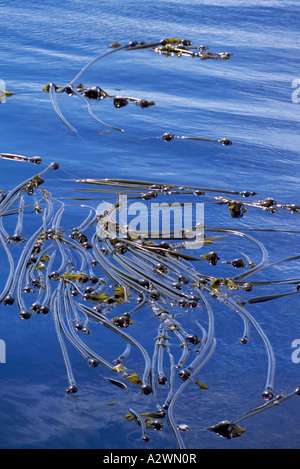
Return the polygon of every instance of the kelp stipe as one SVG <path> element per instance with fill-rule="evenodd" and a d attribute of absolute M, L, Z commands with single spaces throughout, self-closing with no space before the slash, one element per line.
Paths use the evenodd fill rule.
<path fill-rule="evenodd" d="M 56 85 L 55 85 L 52 83 L 50 83 L 49 86 L 49 93 L 51 102 L 54 109 L 58 116 L 61 120 L 69 129 L 75 133 L 77 133 L 77 131 L 66 119 L 63 115 L 58 106 L 56 98 Z"/>
<path fill-rule="evenodd" d="M 30 162 L 34 164 L 41 164 L 42 162 L 42 161 L 41 157 L 37 156 L 29 157 L 22 155 L 6 153 L 0 153 L 0 158 L 9 160 L 25 162 Z"/>
<path fill-rule="evenodd" d="M 228 146 L 232 145 L 232 141 L 227 138 L 217 139 L 205 138 L 201 137 L 181 136 L 177 136 L 171 133 L 167 132 L 160 137 L 164 140 L 168 142 L 174 140 L 175 138 L 180 139 L 193 140 L 197 141 L 201 141 L 216 142 L 220 143 L 224 146 Z"/>

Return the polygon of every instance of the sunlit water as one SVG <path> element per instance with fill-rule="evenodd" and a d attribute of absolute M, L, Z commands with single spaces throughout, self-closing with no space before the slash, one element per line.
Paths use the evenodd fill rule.
<path fill-rule="evenodd" d="M 145 2 L 91 1 L 39 2 L 14 0 L 8 4 L 1 3 L 1 78 L 14 95 L 1 104 L 1 152 L 41 156 L 44 167 L 52 161 L 60 162 L 60 171 L 47 177 L 47 188 L 58 198 L 65 195 L 64 188 L 68 185 L 72 195 L 77 195 L 71 181 L 77 178 L 116 178 L 149 180 L 219 189 L 257 191 L 262 199 L 269 196 L 283 203 L 299 203 L 299 104 L 292 99 L 293 81 L 298 78 L 299 32 L 298 1 L 191 1 Z M 21 321 L 16 312 L 0 305 L 1 338 L 6 342 L 7 363 L 0 365 L 1 382 L 0 399 L 0 448 L 144 448 L 138 426 L 123 419 L 129 408 L 120 389 L 114 387 L 104 379 L 103 369 L 90 370 L 75 352 L 71 352 L 73 364 L 80 387 L 80 400 L 65 396 L 65 370 L 51 318 L 38 316 L 27 322 Z M 204 429 L 222 420 L 235 418 L 261 403 L 260 393 L 264 386 L 266 362 L 263 346 L 255 335 L 245 349 L 238 342 L 242 328 L 240 318 L 219 304 L 215 310 L 217 350 L 199 378 L 210 387 L 207 392 L 189 386 L 175 409 L 176 422 L 189 424 L 190 431 L 183 436 L 187 448 L 299 448 L 299 403 L 296 398 L 248 420 L 246 433 L 240 438 L 226 440 Z M 227 61 L 166 57 L 147 51 L 124 51 L 108 56 L 91 67 L 81 79 L 86 86 L 98 85 L 109 93 L 153 100 L 157 105 L 145 110 L 132 104 L 120 109 L 115 109 L 111 101 L 106 100 L 93 104 L 94 113 L 108 124 L 123 128 L 124 132 L 114 131 L 91 119 L 84 102 L 74 97 L 58 95 L 59 106 L 67 119 L 79 132 L 76 136 L 58 118 L 43 87 L 49 82 L 66 85 L 85 64 L 101 53 L 115 40 L 123 44 L 133 40 L 152 42 L 168 37 L 191 39 L 195 45 L 205 44 L 213 52 L 229 52 L 234 55 Z M 297 295 L 251 306 L 251 312 L 261 324 L 273 345 L 277 364 L 275 384 L 277 391 L 292 392 L 298 384 L 300 364 L 291 362 L 292 341 L 300 337 L 299 302 Z M 279 215 L 255 212 L 235 221 L 225 209 L 220 209 L 218 220 L 205 219 L 210 225 L 227 227 L 299 229 L 298 217 L 288 212 Z M 256 235 L 268 248 L 271 262 L 299 253 L 296 236 L 264 232 Z M 0 160 L 0 188 L 7 191 L 37 170 L 32 164 Z M 212 139 L 229 138 L 234 144 L 226 148 L 218 143 L 187 140 L 163 141 L 160 137 L 164 132 Z M 153 432 L 146 448 L 177 448 L 171 432 Z M 150 333 L 151 317 L 138 318 L 137 330 L 149 347 L 155 338 L 156 328 Z M 276 278 L 297 278 L 297 261 L 280 265 L 269 274 Z M 111 337 L 99 331 L 102 347 L 111 347 Z M 0 273 L 3 284 L 9 268 L 3 265 Z M 252 245 L 248 254 L 259 257 Z M 112 401 L 118 402 L 114 407 L 106 405 Z"/>

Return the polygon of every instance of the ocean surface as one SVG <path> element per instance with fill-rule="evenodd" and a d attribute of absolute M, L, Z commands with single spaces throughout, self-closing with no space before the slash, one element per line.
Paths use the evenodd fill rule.
<path fill-rule="evenodd" d="M 256 191 L 261 199 L 272 197 L 280 204 L 300 204 L 299 178 L 300 118 L 299 65 L 300 29 L 299 2 L 267 0 L 165 1 L 49 1 L 0 1 L 1 34 L 0 83 L 13 94 L 0 105 L 1 152 L 42 157 L 43 163 L 38 168 L 30 163 L 0 159 L 0 189 L 7 192 L 55 160 L 60 164 L 59 170 L 48 175 L 45 187 L 55 197 L 78 196 L 75 180 L 83 178 L 114 178 L 151 181 L 232 191 Z M 76 352 L 70 352 L 80 389 L 77 400 L 66 394 L 65 369 L 51 317 L 41 315 L 21 321 L 15 308 L 0 304 L 0 338 L 6 343 L 6 363 L 0 363 L 0 448 L 165 449 L 178 448 L 171 431 L 152 431 L 150 442 L 141 441 L 139 426 L 123 417 L 129 409 L 123 391 L 108 382 L 102 369 L 90 369 Z M 300 448 L 300 400 L 297 396 L 243 422 L 247 432 L 239 438 L 227 439 L 205 429 L 223 420 L 233 420 L 261 404 L 267 365 L 263 346 L 255 334 L 244 349 L 238 342 L 243 326 L 240 318 L 220 304 L 215 311 L 217 348 L 198 378 L 210 389 L 200 390 L 188 385 L 176 405 L 175 416 L 178 424 L 187 424 L 191 430 L 182 434 L 187 449 L 277 449 Z M 109 125 L 122 128 L 124 132 L 111 129 L 92 118 L 84 101 L 75 96 L 57 95 L 58 106 L 67 120 L 78 132 L 73 132 L 59 119 L 44 88 L 49 82 L 64 87 L 92 59 L 110 50 L 109 45 L 117 40 L 122 46 L 131 41 L 157 42 L 165 38 L 190 39 L 195 46 L 205 45 L 214 53 L 227 52 L 232 54 L 229 60 L 202 60 L 190 57 L 164 56 L 149 50 L 123 50 L 107 56 L 90 67 L 80 79 L 87 86 L 99 86 L 108 93 L 155 101 L 156 105 L 144 109 L 132 103 L 118 110 L 109 99 L 92 103 L 95 115 Z M 264 330 L 272 345 L 276 359 L 275 390 L 279 393 L 291 393 L 299 384 L 300 364 L 292 360 L 292 341 L 300 339 L 299 300 L 297 294 L 266 302 L 249 305 L 249 309 Z M 233 220 L 227 210 L 220 209 L 218 219 L 212 219 L 205 207 L 205 223 L 215 226 L 245 229 L 299 230 L 299 214 L 287 210 L 276 213 L 249 210 L 249 216 Z M 259 231 L 251 234 L 267 247 L 270 263 L 299 254 L 299 234 L 293 233 Z M 278 265 L 257 275 L 257 280 L 299 278 L 299 260 Z M 137 325 L 137 331 L 146 347 L 150 347 L 157 333 L 151 329 L 151 317 L 144 316 Z M 229 138 L 233 145 L 224 146 L 217 142 L 181 139 L 166 142 L 161 137 L 166 131 L 174 135 L 216 139 Z M 96 337 L 108 351 L 112 346 L 111 336 L 99 329 Z M 1 250 L 0 282 L 4 285 L 8 271 L 7 259 Z M 250 258 L 259 259 L 257 247 L 246 243 L 244 248 Z M 76 224 L 77 211 L 75 202 L 68 222 Z M 293 285 L 281 288 L 280 292 L 295 289 Z M 132 405 L 140 403 L 138 393 Z M 267 286 L 262 294 L 271 294 Z"/>

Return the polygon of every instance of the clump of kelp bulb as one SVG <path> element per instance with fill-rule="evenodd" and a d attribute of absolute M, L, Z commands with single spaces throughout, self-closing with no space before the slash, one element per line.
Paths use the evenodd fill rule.
<path fill-rule="evenodd" d="M 118 95 L 111 95 L 99 87 L 98 86 L 86 87 L 83 83 L 75 86 L 76 91 L 74 91 L 73 87 L 63 87 L 55 85 L 56 93 L 65 93 L 71 96 L 78 95 L 77 93 L 86 98 L 97 101 L 107 98 L 111 99 L 115 108 L 121 108 L 126 106 L 130 103 L 133 103 L 143 109 L 148 108 L 156 104 L 153 100 L 141 99 L 137 98 Z M 50 84 L 46 84 L 42 91 L 49 93 L 50 88 Z"/>
<path fill-rule="evenodd" d="M 300 293 L 300 278 L 272 280 L 267 276 L 262 281 L 262 274 L 278 264 L 299 260 L 300 255 L 291 253 L 290 257 L 270 262 L 266 246 L 252 234 L 264 229 L 244 230 L 240 228 L 196 225 L 183 230 L 173 230 L 169 233 L 138 229 L 123 223 L 117 216 L 122 210 L 121 194 L 126 194 L 130 200 L 150 206 L 154 199 L 168 209 L 174 203 L 203 201 L 207 211 L 223 207 L 229 220 L 249 215 L 252 211 L 263 210 L 266 216 L 278 216 L 288 207 L 270 198 L 262 198 L 253 190 L 226 190 L 195 186 L 184 186 L 164 182 L 118 179 L 81 179 L 73 182 L 72 191 L 65 187 L 65 197 L 59 198 L 44 188 L 45 176 L 60 166 L 54 162 L 37 174 L 20 183 L 7 192 L 0 192 L 0 245 L 7 262 L 8 274 L 0 296 L 0 303 L 16 312 L 22 320 L 33 320 L 34 316 L 51 316 L 66 369 L 66 395 L 71 396 L 81 392 L 69 351 L 70 344 L 86 362 L 89 369 L 99 368 L 107 386 L 112 386 L 128 400 L 128 426 L 133 422 L 138 425 L 142 441 L 149 441 L 153 432 L 172 432 L 179 448 L 185 448 L 184 437 L 188 438 L 190 422 L 176 422 L 175 411 L 178 400 L 188 386 L 194 386 L 195 392 L 210 393 L 212 385 L 201 380 L 202 369 L 210 362 L 216 347 L 214 302 L 218 302 L 240 318 L 242 325 L 239 343 L 244 346 L 251 341 L 251 329 L 260 338 L 265 352 L 267 365 L 264 387 L 258 392 L 264 403 L 245 413 L 238 420 L 225 420 L 207 429 L 228 439 L 244 435 L 245 431 L 239 423 L 300 393 L 298 388 L 293 393 L 282 395 L 275 390 L 275 356 L 270 340 L 257 319 L 245 306 L 258 305 Z M 243 241 L 256 250 L 255 263 L 243 246 L 239 257 L 226 255 L 221 246 L 236 247 Z M 152 349 L 140 333 L 140 327 L 149 311 L 152 319 Z M 202 248 L 191 249 L 191 231 L 196 237 L 204 231 Z M 91 334 L 100 334 L 99 346 L 91 347 L 86 339 Z M 286 291 L 260 295 L 260 287 L 274 289 L 281 285 Z M 112 336 L 111 347 L 101 348 L 101 333 Z M 98 194 L 115 201 L 98 207 Z M 83 193 L 89 197 L 71 197 L 71 191 Z M 289 236 L 296 236 L 299 231 L 289 230 Z M 265 229 L 278 234 L 276 229 Z M 134 348 L 135 358 L 130 360 Z M 288 209 L 295 214 L 299 211 Z"/>
<path fill-rule="evenodd" d="M 200 58 L 202 60 L 212 59 L 217 60 L 227 60 L 231 58 L 232 54 L 228 52 L 221 52 L 217 53 L 211 52 L 207 46 L 203 45 L 195 46 L 192 41 L 188 39 L 172 38 L 167 38 L 153 43 L 141 42 L 134 45 L 130 48 L 131 50 L 144 49 L 149 49 L 167 57 L 171 56 L 184 57 Z M 111 44 L 110 47 L 115 48 L 121 47 L 120 43 L 116 41 Z"/>
<path fill-rule="evenodd" d="M 68 121 L 64 116 L 59 108 L 55 94 L 66 93 L 70 96 L 76 95 L 82 99 L 87 106 L 90 116 L 98 122 L 115 130 L 123 131 L 123 129 L 108 124 L 104 122 L 95 115 L 92 109 L 90 100 L 101 100 L 104 98 L 111 98 L 115 108 L 122 108 L 130 103 L 134 103 L 142 108 L 149 108 L 156 104 L 153 100 L 144 99 L 140 99 L 133 97 L 120 96 L 118 95 L 114 96 L 110 95 L 98 86 L 87 87 L 81 83 L 77 85 L 76 84 L 85 72 L 94 64 L 99 60 L 113 53 L 120 51 L 141 50 L 145 49 L 152 50 L 166 56 L 175 55 L 178 57 L 185 56 L 198 57 L 202 60 L 212 59 L 227 60 L 232 57 L 230 53 L 211 53 L 206 46 L 201 45 L 195 48 L 191 40 L 171 38 L 167 38 L 156 42 L 151 43 L 132 41 L 124 45 L 116 41 L 110 45 L 110 50 L 96 57 L 86 64 L 70 82 L 63 86 L 57 85 L 51 82 L 44 86 L 43 91 L 49 93 L 51 102 L 54 109 L 61 121 L 73 132 L 77 134 L 77 131 Z M 230 144 L 228 139 L 223 139 L 223 144 L 228 145 Z"/>

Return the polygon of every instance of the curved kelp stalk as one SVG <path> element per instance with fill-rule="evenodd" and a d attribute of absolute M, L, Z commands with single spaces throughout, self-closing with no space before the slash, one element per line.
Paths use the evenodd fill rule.
<path fill-rule="evenodd" d="M 63 115 L 58 106 L 56 98 L 56 85 L 52 83 L 50 83 L 49 86 L 49 93 L 51 102 L 54 109 L 58 116 L 61 120 L 69 129 L 75 133 L 77 133 L 77 131 L 66 119 Z"/>

